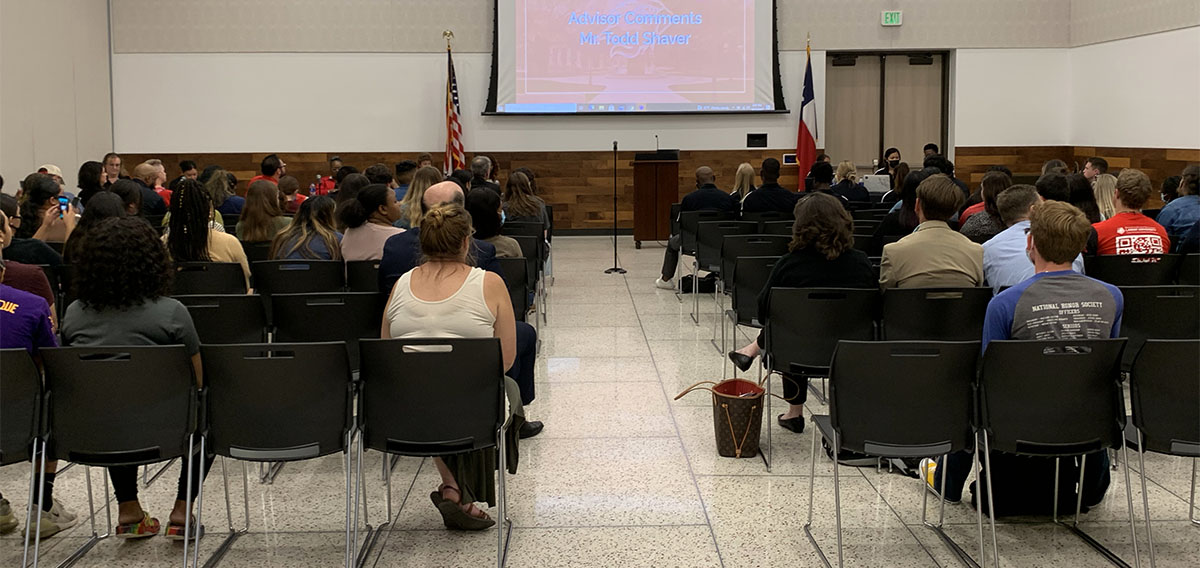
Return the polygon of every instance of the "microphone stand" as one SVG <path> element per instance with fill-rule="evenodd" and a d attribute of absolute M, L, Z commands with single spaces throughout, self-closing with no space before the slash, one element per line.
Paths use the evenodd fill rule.
<path fill-rule="evenodd" d="M 625 274 L 627 271 L 619 266 L 617 254 L 617 183 L 617 158 L 618 142 L 614 140 L 613 145 L 613 260 L 613 266 L 605 271 L 606 274 Z"/>

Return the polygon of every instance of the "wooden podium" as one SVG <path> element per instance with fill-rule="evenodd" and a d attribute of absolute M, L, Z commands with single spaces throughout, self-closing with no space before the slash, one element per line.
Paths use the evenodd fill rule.
<path fill-rule="evenodd" d="M 637 153 L 633 162 L 634 172 L 634 228 L 635 248 L 640 249 L 642 241 L 669 240 L 671 223 L 670 216 L 671 205 L 677 202 L 679 191 L 679 150 L 669 150 L 663 149 L 655 152 Z"/>

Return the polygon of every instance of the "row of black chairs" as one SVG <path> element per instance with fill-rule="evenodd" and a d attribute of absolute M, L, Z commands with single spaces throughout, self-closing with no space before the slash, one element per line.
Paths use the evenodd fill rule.
<path fill-rule="evenodd" d="M 389 455 L 429 457 L 496 448 L 502 465 L 507 457 L 503 441 L 508 425 L 499 340 L 491 339 L 400 339 L 363 341 L 359 347 L 364 367 L 358 380 L 353 380 L 344 342 L 201 346 L 204 388 L 198 388 L 190 360 L 183 346 L 70 347 L 40 350 L 46 381 L 24 349 L 1 350 L 3 403 L 0 465 L 57 458 L 88 466 L 141 465 L 186 456 L 214 455 L 259 463 L 306 460 L 341 452 L 344 460 L 346 521 L 345 566 L 366 558 L 384 525 L 370 529 L 362 550 L 355 554 L 359 525 L 358 491 L 363 490 L 362 453 L 366 449 L 385 453 L 385 474 Z M 499 517 L 497 564 L 503 566 L 511 524 L 507 519 L 504 465 L 498 473 Z M 234 541 L 249 530 L 249 506 L 246 502 L 246 527 L 238 529 L 230 516 L 228 539 L 205 565 L 214 565 Z M 196 523 L 202 523 L 203 485 L 189 478 L 188 496 L 198 496 Z M 184 545 L 183 564 L 199 566 L 199 550 Z M 80 554 L 107 535 L 97 531 L 93 512 L 93 535 Z M 40 483 L 36 465 L 31 469 L 31 490 Z M 34 540 L 33 557 L 35 567 L 40 549 Z M 393 518 L 388 490 L 388 520 Z M 26 557 L 30 534 L 26 532 Z"/>
<path fill-rule="evenodd" d="M 1056 341 L 995 341 L 980 355 L 980 342 L 838 342 L 830 364 L 830 414 L 811 417 L 819 433 L 812 438 L 809 509 L 804 532 L 828 566 L 828 561 L 811 531 L 817 437 L 824 439 L 836 454 L 846 450 L 882 458 L 918 459 L 965 451 L 975 452 L 975 463 L 982 459 L 986 487 L 976 494 L 986 497 L 991 529 L 994 566 L 999 566 L 990 451 L 1019 455 L 1061 459 L 1080 458 L 1080 489 L 1086 467 L 1102 467 L 1083 456 L 1101 451 L 1123 449 L 1126 496 L 1135 557 L 1138 553 L 1127 453 L 1131 445 L 1138 453 L 1145 522 L 1152 564 L 1154 553 L 1144 458 L 1145 451 L 1193 459 L 1193 476 L 1200 449 L 1200 367 L 1200 340 L 1151 340 L 1140 350 L 1129 377 L 1133 416 L 1127 418 L 1120 371 L 1124 338 Z M 922 522 L 938 533 L 956 555 L 968 565 L 977 564 L 942 531 L 945 500 L 937 524 L 926 521 L 926 501 L 922 500 Z M 1075 519 L 1067 528 L 1110 560 L 1118 557 L 1078 528 L 1082 494 L 1075 498 Z M 842 564 L 839 472 L 834 465 L 834 482 L 838 567 Z M 979 565 L 985 564 L 981 502 L 976 508 L 979 527 Z M 1053 510 L 1056 524 L 1059 495 L 1055 478 Z"/>

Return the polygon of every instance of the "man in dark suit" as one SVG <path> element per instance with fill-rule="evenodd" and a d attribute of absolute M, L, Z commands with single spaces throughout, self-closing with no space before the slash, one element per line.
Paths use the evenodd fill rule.
<path fill-rule="evenodd" d="M 737 212 L 739 205 L 737 198 L 718 188 L 715 184 L 715 175 L 712 169 L 706 165 L 696 169 L 696 183 L 697 189 L 683 198 L 680 205 L 680 212 L 699 211 L 720 211 Z M 662 289 L 674 289 L 673 278 L 676 272 L 681 245 L 681 235 L 675 235 L 670 238 L 664 258 L 661 278 L 655 281 L 656 287 Z"/>
<path fill-rule="evenodd" d="M 472 175 L 470 183 L 470 189 L 486 188 L 494 191 L 498 194 L 501 194 L 500 186 L 496 183 L 488 181 L 493 169 L 493 165 L 490 159 L 486 156 L 477 156 L 471 160 L 470 168 Z"/>
<path fill-rule="evenodd" d="M 792 216 L 796 203 L 799 198 L 799 194 L 784 188 L 778 184 L 780 173 L 780 162 L 773 158 L 767 158 L 762 162 L 760 173 L 762 184 L 759 188 L 749 194 L 742 203 L 742 209 L 743 213 L 760 212 L 778 212 Z"/>

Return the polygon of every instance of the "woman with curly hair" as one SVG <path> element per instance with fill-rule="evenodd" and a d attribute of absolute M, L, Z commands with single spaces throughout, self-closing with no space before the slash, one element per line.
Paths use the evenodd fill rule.
<path fill-rule="evenodd" d="M 77 262 L 88 232 L 105 219 L 124 217 L 128 214 L 124 204 L 119 196 L 107 191 L 102 191 L 90 200 L 90 204 L 81 216 L 75 228 L 64 245 L 63 258 L 64 263 L 71 264 Z"/>
<path fill-rule="evenodd" d="M 878 288 L 878 281 L 866 254 L 853 248 L 852 220 L 837 197 L 821 193 L 812 193 L 801 198 L 794 210 L 793 238 L 789 246 L 789 253 L 783 256 L 775 266 L 758 297 L 758 319 L 765 327 L 769 310 L 769 294 L 772 287 L 813 287 Z M 790 404 L 789 410 L 777 418 L 781 427 L 799 433 L 804 430 L 803 405 L 807 397 L 807 381 L 784 372 L 784 397 Z M 736 366 L 743 371 L 748 370 L 764 345 L 764 336 L 761 332 L 756 341 L 728 354 Z"/>
<path fill-rule="evenodd" d="M 269 256 L 273 259 L 342 260 L 341 247 L 342 233 L 335 231 L 334 222 L 335 200 L 328 196 L 318 196 L 304 201 L 289 226 L 274 237 Z"/>
<path fill-rule="evenodd" d="M 67 345 L 84 347 L 138 345 L 184 345 L 190 356 L 198 386 L 202 376 L 198 336 L 186 307 L 176 300 L 168 297 L 171 275 L 167 251 L 155 230 L 140 217 L 106 218 L 89 231 L 75 265 L 76 272 L 72 280 L 77 299 L 69 305 L 63 317 L 62 334 Z M 119 508 L 115 534 L 118 538 L 129 539 L 150 537 L 160 533 L 160 522 L 143 510 L 138 500 L 137 466 L 112 466 L 109 472 Z M 190 469 L 194 479 L 204 480 L 196 470 L 200 461 L 184 457 L 178 483 L 177 498 L 169 517 L 166 536 L 174 540 L 183 540 L 187 517 L 186 484 Z M 191 524 L 193 535 L 199 530 L 194 519 Z M 207 471 L 210 460 L 206 464 L 202 471 Z"/>

